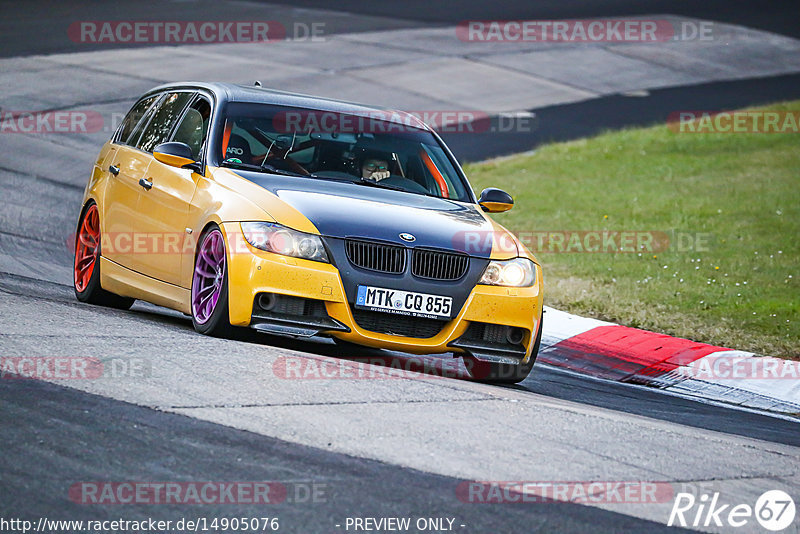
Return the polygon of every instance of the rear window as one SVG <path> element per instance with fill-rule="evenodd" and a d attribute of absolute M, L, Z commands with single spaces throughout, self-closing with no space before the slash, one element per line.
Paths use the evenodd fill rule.
<path fill-rule="evenodd" d="M 155 102 L 160 95 L 154 95 L 141 100 L 134 105 L 125 117 L 119 131 L 117 138 L 118 142 L 125 144 L 130 144 L 129 141 L 137 126 L 150 108 Z"/>
<path fill-rule="evenodd" d="M 166 141 L 172 129 L 181 113 L 192 97 L 194 93 L 188 92 L 176 92 L 168 94 L 166 98 L 162 101 L 147 125 L 137 143 L 136 147 L 147 152 L 151 152 L 159 144 Z"/>

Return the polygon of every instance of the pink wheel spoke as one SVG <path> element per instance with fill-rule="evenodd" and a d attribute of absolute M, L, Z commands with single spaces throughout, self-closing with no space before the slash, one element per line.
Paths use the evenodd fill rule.
<path fill-rule="evenodd" d="M 216 275 L 215 274 L 214 272 L 210 272 L 203 269 L 202 269 L 200 265 L 198 265 L 195 269 L 195 273 L 203 277 L 208 278 L 212 278 Z"/>
<path fill-rule="evenodd" d="M 219 261 L 221 265 L 224 265 L 225 259 L 225 249 L 221 234 L 217 239 L 215 246 L 215 256 Z"/>
<path fill-rule="evenodd" d="M 213 300 L 210 299 L 206 301 L 204 310 L 206 315 L 210 317 L 211 314 L 213 313 L 214 305 L 215 304 Z"/>
<path fill-rule="evenodd" d="M 203 288 L 198 291 L 197 295 L 200 296 L 209 291 L 213 293 L 213 290 L 217 289 L 215 285 L 210 285 L 204 288 Z M 201 301 L 206 299 L 208 295 L 205 295 L 207 296 L 201 298 Z"/>
<path fill-rule="evenodd" d="M 221 263 L 222 259 L 222 255 L 219 249 L 217 240 L 215 240 L 209 248 L 209 253 L 214 260 L 214 263 Z"/>
<path fill-rule="evenodd" d="M 201 298 L 199 303 L 201 307 L 202 306 L 209 302 L 212 296 L 213 297 L 214 296 L 214 292 L 212 292 Z"/>
<path fill-rule="evenodd" d="M 203 260 L 209 265 L 213 265 L 217 263 L 217 262 L 214 258 L 210 257 L 210 252 L 204 249 L 205 250 L 201 250 L 200 255 Z"/>

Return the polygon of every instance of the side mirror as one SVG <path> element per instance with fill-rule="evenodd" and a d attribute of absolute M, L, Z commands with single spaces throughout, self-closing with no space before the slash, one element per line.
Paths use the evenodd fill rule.
<path fill-rule="evenodd" d="M 494 213 L 504 212 L 510 210 L 513 206 L 514 202 L 512 197 L 506 192 L 500 189 L 494 188 L 486 188 L 481 193 L 478 203 L 485 212 Z"/>
<path fill-rule="evenodd" d="M 167 142 L 157 145 L 153 151 L 154 158 L 158 161 L 167 165 L 180 168 L 189 168 L 196 172 L 201 173 L 201 165 L 193 159 L 191 148 L 187 144 L 180 142 Z"/>

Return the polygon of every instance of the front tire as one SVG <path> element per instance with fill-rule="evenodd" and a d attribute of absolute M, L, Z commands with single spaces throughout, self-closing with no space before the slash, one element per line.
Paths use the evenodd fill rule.
<path fill-rule="evenodd" d="M 191 313 L 193 325 L 196 331 L 202 334 L 218 337 L 229 337 L 233 329 L 229 321 L 228 288 L 228 277 L 227 262 L 224 238 L 220 229 L 215 225 L 207 230 L 201 237 L 195 260 L 191 292 Z"/>
<path fill-rule="evenodd" d="M 521 382 L 528 377 L 534 366 L 540 346 L 542 331 L 543 314 L 540 322 L 536 339 L 528 362 L 524 364 L 515 365 L 487 362 L 479 360 L 470 355 L 464 356 L 464 363 L 470 375 L 474 380 L 482 382 L 488 382 L 498 384 L 516 384 Z"/>
<path fill-rule="evenodd" d="M 125 310 L 131 307 L 135 299 L 120 296 L 102 289 L 100 281 L 101 233 L 99 219 L 99 211 L 96 204 L 93 202 L 88 205 L 80 219 L 75 239 L 75 250 L 73 284 L 75 294 L 77 299 L 82 302 Z"/>

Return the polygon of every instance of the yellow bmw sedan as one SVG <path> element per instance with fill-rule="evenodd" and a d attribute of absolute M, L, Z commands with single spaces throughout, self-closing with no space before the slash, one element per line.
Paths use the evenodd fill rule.
<path fill-rule="evenodd" d="M 128 309 L 136 298 L 189 314 L 197 332 L 222 337 L 236 326 L 292 337 L 330 336 L 334 341 L 419 354 L 453 353 L 466 359 L 473 378 L 496 382 L 519 382 L 529 375 L 538 352 L 542 320 L 542 270 L 537 260 L 513 235 L 486 215 L 511 209 L 514 200 L 504 191 L 489 187 L 477 198 L 452 153 L 433 130 L 408 113 L 254 87 L 212 83 L 180 83 L 156 87 L 137 101 L 98 156 L 84 194 L 75 242 L 74 287 L 79 301 Z"/>

